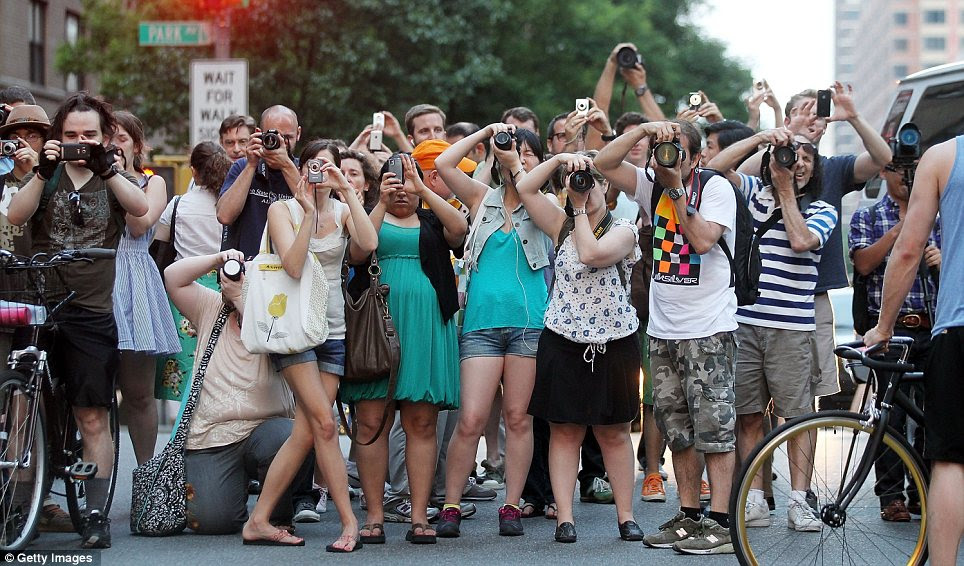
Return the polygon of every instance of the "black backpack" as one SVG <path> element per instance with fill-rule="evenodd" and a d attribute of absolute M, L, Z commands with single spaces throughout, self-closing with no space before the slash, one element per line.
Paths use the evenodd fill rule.
<path fill-rule="evenodd" d="M 738 188 L 719 172 L 712 169 L 702 168 L 697 170 L 693 182 L 693 189 L 690 196 L 689 206 L 699 210 L 703 188 L 715 175 L 723 178 L 732 189 L 736 200 L 735 253 L 732 253 L 722 234 L 718 242 L 731 267 L 730 287 L 734 287 L 738 306 L 753 305 L 759 296 L 759 282 L 762 266 L 762 262 L 759 250 L 760 238 L 782 218 L 782 211 L 778 208 L 755 232 L 753 226 L 754 222 L 745 197 Z M 655 223 L 655 211 L 664 190 L 658 183 L 654 183 L 651 205 L 651 211 Z M 810 197 L 806 195 L 802 198 L 801 211 L 809 205 Z"/>

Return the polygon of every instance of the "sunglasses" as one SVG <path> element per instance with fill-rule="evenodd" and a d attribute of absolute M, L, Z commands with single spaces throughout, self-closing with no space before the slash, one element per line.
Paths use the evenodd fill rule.
<path fill-rule="evenodd" d="M 76 191 L 68 192 L 68 201 L 71 207 L 70 211 L 73 224 L 79 227 L 83 227 L 85 223 L 82 213 L 82 206 L 80 193 Z"/>
<path fill-rule="evenodd" d="M 794 142 L 791 146 L 795 151 L 801 148 L 807 153 L 811 155 L 815 155 L 817 153 L 817 149 L 815 145 L 811 143 L 805 142 Z"/>

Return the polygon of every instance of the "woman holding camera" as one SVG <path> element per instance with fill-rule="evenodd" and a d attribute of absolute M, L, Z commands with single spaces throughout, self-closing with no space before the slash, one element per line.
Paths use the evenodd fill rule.
<path fill-rule="evenodd" d="M 502 412 L 506 427 L 506 480 L 505 503 L 499 511 L 499 531 L 502 536 L 523 535 L 519 504 L 533 450 L 532 418 L 526 412 L 535 376 L 535 355 L 546 305 L 547 288 L 543 271 L 548 265 L 549 241 L 522 206 L 515 184 L 541 161 L 541 144 L 534 134 L 507 124 L 495 123 L 456 142 L 435 160 L 436 168 L 446 185 L 470 210 L 474 223 L 466 249 L 466 262 L 469 279 L 460 347 L 461 367 L 461 404 L 458 422 L 448 447 L 445 502 L 438 525 L 438 536 L 458 537 L 461 519 L 460 498 L 474 464 L 479 441 L 489 417 L 500 383 L 503 389 Z M 497 162 L 493 166 L 495 178 L 504 180 L 504 184 L 494 190 L 458 170 L 457 164 L 479 143 L 490 137 Z"/>
<path fill-rule="evenodd" d="M 350 149 L 340 149 L 340 169 L 355 190 L 356 194 L 366 210 L 370 213 L 379 202 L 379 178 L 371 157 L 367 154 L 361 151 Z"/>
<path fill-rule="evenodd" d="M 605 179 L 591 168 L 593 162 L 587 154 L 558 154 L 535 169 L 519 182 L 519 195 L 533 222 L 556 241 L 555 274 L 536 361 L 536 377 L 528 412 L 550 422 L 549 468 L 552 486 L 558 507 L 556 541 L 576 542 L 572 502 L 579 464 L 579 452 L 587 427 L 591 426 L 600 446 L 615 499 L 619 533 L 622 540 L 641 541 L 644 535 L 633 519 L 634 456 L 629 427 L 639 410 L 639 347 L 635 335 L 639 322 L 629 299 L 628 281 L 632 266 L 640 257 L 636 224 L 628 220 L 614 219 L 605 204 Z M 562 168 L 572 217 L 539 194 L 539 189 L 556 170 Z"/>
<path fill-rule="evenodd" d="M 287 545 L 303 545 L 305 541 L 269 524 L 271 512 L 290 483 L 310 450 L 314 448 L 317 467 L 325 478 L 342 523 L 342 535 L 325 549 L 330 552 L 350 552 L 361 547 L 358 536 L 358 525 L 350 506 L 346 471 L 338 440 L 338 426 L 333 416 L 332 407 L 344 369 L 345 351 L 345 331 L 344 298 L 336 291 L 329 294 L 327 309 L 329 335 L 326 341 L 312 349 L 291 355 L 270 354 L 273 364 L 292 389 L 296 400 L 296 414 L 292 434 L 276 455 L 267 473 L 261 495 L 241 534 L 247 544 L 272 543 Z M 293 198 L 303 214 L 295 219 L 286 201 L 277 201 L 269 208 L 267 226 L 273 249 L 281 256 L 283 269 L 293 278 L 300 278 L 305 269 L 310 269 L 308 255 L 313 253 L 321 264 L 331 289 L 336 290 L 341 286 L 341 268 L 346 251 L 355 262 L 363 261 L 377 246 L 377 234 L 354 191 L 337 166 L 338 155 L 322 140 L 308 143 L 301 155 L 302 176 Z M 319 165 L 324 178 L 320 183 L 308 183 L 308 169 Z M 339 195 L 341 202 L 330 195 L 333 190 Z"/>
<path fill-rule="evenodd" d="M 405 457 L 412 505 L 412 526 L 406 540 L 417 544 L 436 543 L 436 531 L 428 524 L 427 513 L 437 457 L 436 425 L 439 411 L 459 408 L 458 334 L 454 316 L 459 308 L 450 252 L 460 253 L 468 226 L 463 214 L 423 184 L 418 164 L 409 155 L 395 153 L 384 166 L 380 200 L 371 214 L 372 223 L 379 231 L 377 256 L 381 270 L 381 282 L 389 285 L 388 304 L 400 342 L 401 356 L 393 402 L 398 407 L 406 439 Z M 363 542 L 381 543 L 385 542 L 383 497 L 388 458 L 388 431 L 392 425 L 391 416 L 382 433 L 372 445 L 355 444 L 355 448 L 362 486 L 366 496 L 368 517 L 360 532 Z M 383 417 L 388 389 L 388 379 L 369 383 L 344 385 L 341 393 L 343 402 L 354 402 L 360 439 L 369 439 L 378 433 Z M 387 167 L 395 158 L 403 162 L 404 179 L 397 178 Z M 420 207 L 421 201 L 429 206 L 428 211 Z"/>

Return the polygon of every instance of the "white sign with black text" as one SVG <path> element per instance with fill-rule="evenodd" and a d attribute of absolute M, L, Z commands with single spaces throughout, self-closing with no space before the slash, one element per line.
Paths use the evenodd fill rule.
<path fill-rule="evenodd" d="M 191 61 L 190 102 L 190 141 L 192 149 L 196 144 L 205 141 L 219 141 L 219 127 L 224 118 L 235 114 L 248 115 L 248 64 L 246 59 L 195 60 Z"/>

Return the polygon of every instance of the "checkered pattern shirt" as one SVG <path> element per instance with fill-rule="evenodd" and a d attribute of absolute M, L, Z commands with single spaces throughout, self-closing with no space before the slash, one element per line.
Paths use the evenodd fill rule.
<path fill-rule="evenodd" d="M 879 202 L 873 205 L 876 217 L 875 223 L 871 225 L 870 208 L 863 208 L 856 211 L 851 220 L 849 236 L 849 253 L 852 261 L 856 250 L 868 247 L 880 239 L 899 222 L 899 207 L 895 201 L 885 194 Z M 885 258 L 870 275 L 867 284 L 869 310 L 873 316 L 879 315 L 882 298 L 883 279 L 890 251 Z M 919 278 L 915 278 L 914 283 L 900 310 L 900 314 L 925 313 L 924 291 Z M 941 247 L 941 235 L 940 218 L 938 218 L 927 244 Z M 927 292 L 931 302 L 931 306 L 935 313 L 937 293 L 933 282 L 927 277 Z"/>

